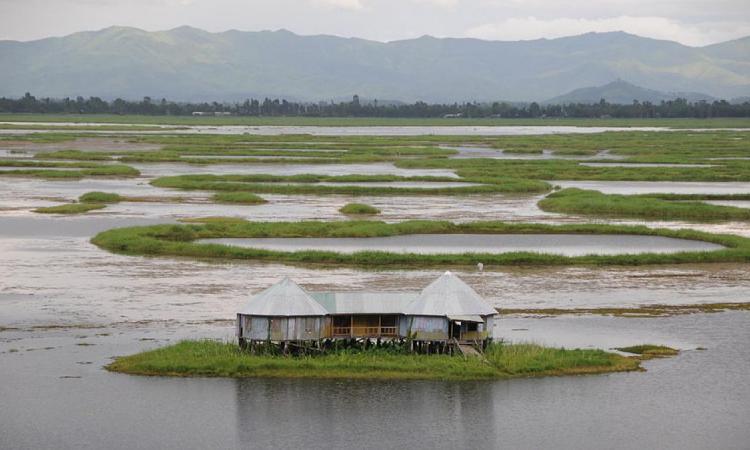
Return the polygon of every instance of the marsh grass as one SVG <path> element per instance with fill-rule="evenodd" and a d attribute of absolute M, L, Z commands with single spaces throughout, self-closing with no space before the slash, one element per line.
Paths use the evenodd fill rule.
<path fill-rule="evenodd" d="M 203 223 L 180 225 L 162 225 L 113 229 L 98 234 L 91 240 L 94 244 L 110 251 L 123 254 L 268 261 L 274 261 L 295 264 L 315 264 L 378 267 L 442 267 L 474 265 L 481 261 L 487 267 L 494 265 L 633 265 L 732 262 L 750 262 L 750 239 L 732 235 L 713 234 L 691 230 L 655 229 L 643 226 L 629 226 L 594 224 L 553 225 L 526 223 L 485 222 L 455 223 L 443 221 L 408 221 L 393 223 L 370 220 L 356 220 L 337 222 L 307 221 L 295 222 L 254 222 L 214 218 L 198 220 Z M 192 242 L 198 239 L 214 238 L 297 237 L 372 237 L 417 234 L 621 234 L 659 236 L 705 241 L 721 245 L 727 248 L 711 251 L 570 256 L 529 252 L 442 254 L 418 254 L 365 251 L 348 254 L 329 251 L 296 251 L 288 252 L 215 244 Z"/>
<path fill-rule="evenodd" d="M 109 193 L 97 191 L 93 191 L 84 194 L 79 197 L 79 202 L 84 203 L 97 203 L 101 204 L 112 203 L 117 203 L 122 201 L 125 199 L 117 193 Z"/>
<path fill-rule="evenodd" d="M 627 347 L 615 348 L 615 350 L 640 355 L 642 359 L 660 358 L 674 356 L 679 354 L 679 350 L 664 346 L 649 344 L 643 344 L 641 345 L 631 346 Z"/>
<path fill-rule="evenodd" d="M 727 220 L 744 221 L 750 220 L 750 209 L 728 206 L 722 206 L 709 204 L 698 201 L 676 201 L 664 200 L 658 196 L 606 194 L 592 190 L 583 190 L 575 188 L 568 188 L 550 194 L 545 198 L 538 202 L 538 206 L 544 211 L 569 214 L 612 217 L 639 218 L 662 220 L 688 220 L 706 222 Z"/>
<path fill-rule="evenodd" d="M 329 378 L 380 379 L 479 380 L 534 376 L 590 374 L 640 370 L 639 360 L 599 350 L 572 350 L 547 348 L 532 344 L 491 344 L 485 354 L 485 359 L 457 356 L 410 354 L 377 349 L 360 351 L 329 351 L 317 356 L 293 356 L 251 355 L 234 344 L 205 340 L 183 341 L 173 345 L 129 356 L 119 357 L 107 366 L 107 370 L 139 375 L 225 377 Z"/>
<path fill-rule="evenodd" d="M 343 214 L 352 215 L 376 215 L 381 213 L 381 210 L 370 205 L 359 203 L 349 203 L 338 210 Z"/>
<path fill-rule="evenodd" d="M 50 214 L 81 214 L 86 212 L 105 208 L 107 205 L 95 203 L 72 203 L 50 207 L 43 207 L 32 210 L 37 213 Z"/>
<path fill-rule="evenodd" d="M 505 193 L 531 193 L 546 192 L 550 190 L 550 185 L 544 181 L 509 178 L 501 178 L 469 180 L 460 180 L 441 177 L 411 177 L 359 175 L 341 176 L 323 176 L 311 175 L 283 177 L 270 175 L 182 175 L 161 177 L 151 181 L 152 186 L 187 190 L 267 193 L 287 195 L 302 194 L 327 195 L 352 195 L 356 196 L 373 195 L 459 195 Z M 437 188 L 401 187 L 354 185 L 344 183 L 360 182 L 360 183 L 389 181 L 437 181 L 472 182 L 484 184 Z M 315 184 L 319 181 L 338 182 L 342 185 Z M 298 184 L 286 184 L 291 181 Z"/>

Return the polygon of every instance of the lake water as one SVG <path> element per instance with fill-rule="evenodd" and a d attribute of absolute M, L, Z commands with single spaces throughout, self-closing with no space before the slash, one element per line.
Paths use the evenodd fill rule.
<path fill-rule="evenodd" d="M 499 321 L 499 333 L 511 341 L 535 340 L 549 345 L 605 348 L 657 341 L 684 350 L 678 357 L 645 362 L 647 371 L 606 375 L 474 382 L 223 379 L 139 377 L 107 373 L 100 368 L 113 356 L 156 347 L 184 338 L 230 337 L 232 325 L 136 324 L 90 329 L 0 331 L 0 448 L 119 449 L 247 448 L 364 449 L 399 448 L 430 449 L 454 448 L 615 449 L 745 449 L 750 437 L 750 385 L 746 379 L 750 364 L 750 313 L 737 312 L 650 319 L 571 317 L 540 319 L 504 318 Z"/>
<path fill-rule="evenodd" d="M 566 159 L 578 160 L 595 159 L 611 159 L 616 160 L 625 158 L 625 156 L 612 154 L 609 150 L 600 151 L 594 155 L 570 155 L 558 154 L 552 150 L 546 149 L 539 153 L 521 153 L 505 152 L 504 150 L 477 146 L 450 146 L 444 145 L 440 148 L 456 150 L 457 154 L 450 156 L 450 158 L 457 159 L 485 158 L 496 159 L 533 160 Z"/>
<path fill-rule="evenodd" d="M 571 187 L 595 190 L 608 194 L 624 194 L 628 195 L 654 193 L 700 194 L 750 194 L 750 182 L 660 182 L 638 181 L 551 181 L 552 184 L 566 188 Z"/>
<path fill-rule="evenodd" d="M 390 163 L 335 164 L 264 164 L 248 165 L 226 164 L 194 165 L 183 163 L 130 163 L 129 165 L 139 170 L 143 176 L 152 177 L 168 176 L 190 174 L 261 174 L 284 175 L 310 174 L 327 175 L 371 174 L 382 175 L 415 176 L 440 176 L 458 178 L 452 170 L 440 169 L 401 169 Z"/>
<path fill-rule="evenodd" d="M 116 227 L 172 223 L 179 217 L 227 215 L 257 220 L 346 220 L 336 209 L 355 200 L 383 209 L 377 220 L 395 221 L 424 218 L 461 221 L 496 220 L 577 223 L 592 219 L 542 212 L 535 206 L 541 195 L 485 195 L 460 198 L 428 196 L 399 197 L 305 196 L 265 195 L 268 205 L 213 205 L 207 200 L 211 193 L 156 188 L 148 184 L 152 176 L 170 175 L 196 166 L 202 174 L 211 166 L 147 164 L 154 170 L 139 178 L 60 181 L 0 177 L 0 449 L 201 448 L 483 448 L 746 449 L 750 438 L 750 382 L 750 312 L 737 312 L 648 319 L 571 316 L 552 318 L 503 317 L 497 324 L 499 334 L 509 341 L 534 341 L 553 346 L 606 348 L 651 342 L 684 349 L 680 357 L 644 363 L 648 372 L 596 376 L 461 383 L 143 378 L 112 374 L 101 369 L 112 357 L 157 347 L 185 338 L 231 339 L 233 314 L 254 293 L 287 276 L 311 290 L 396 291 L 421 289 L 445 270 L 370 270 L 342 267 L 302 267 L 247 261 L 216 262 L 117 255 L 100 250 L 88 241 L 97 232 Z M 747 264 L 688 264 L 673 266 L 621 267 L 494 267 L 482 273 L 462 267 L 456 273 L 495 306 L 509 308 L 632 307 L 653 304 L 674 305 L 750 301 L 750 271 Z M 189 197 L 188 203 L 122 203 L 80 216 L 51 217 L 30 212 L 34 207 L 55 205 L 94 190 L 139 196 Z M 258 165 L 246 173 L 383 173 L 454 176 L 453 172 L 400 170 L 389 164 L 331 165 Z M 613 235 L 598 243 L 587 235 L 584 246 L 615 251 L 662 248 L 668 251 L 705 243 L 686 241 L 633 244 Z M 697 224 L 606 220 L 610 221 L 750 235 L 747 223 Z M 693 192 L 750 192 L 750 183 L 656 183 L 659 189 L 687 189 Z M 655 183 L 609 183 L 609 188 L 653 191 Z M 432 235 L 426 245 L 466 248 L 477 243 L 435 242 Z M 563 236 L 564 242 L 548 242 L 549 248 L 576 247 Z M 113 141 L 112 148 L 137 145 Z M 238 165 L 219 169 L 236 173 Z"/>
<path fill-rule="evenodd" d="M 708 251 L 724 248 L 718 245 L 704 242 L 653 236 L 619 235 L 534 234 L 416 234 L 398 236 L 363 238 L 234 238 L 206 239 L 199 242 L 222 244 L 282 251 L 316 250 L 349 253 L 361 251 L 377 251 L 403 253 L 435 254 L 534 252 L 577 256 L 591 254 L 603 254 L 668 253 L 687 251 Z"/>
<path fill-rule="evenodd" d="M 624 167 L 633 168 L 656 167 L 692 168 L 698 168 L 715 167 L 715 165 L 707 164 L 687 164 L 665 163 L 634 163 L 612 162 L 581 162 L 580 166 L 597 167 Z"/>
<path fill-rule="evenodd" d="M 407 136 L 430 135 L 488 135 L 492 136 L 513 135 L 537 135 L 571 133 L 581 134 L 600 133 L 610 131 L 670 131 L 668 127 L 588 127 L 547 125 L 543 126 L 252 126 L 232 125 L 220 126 L 186 125 L 175 126 L 144 125 L 132 125 L 139 127 L 148 127 L 147 131 L 132 131 L 125 129 L 118 129 L 116 134 L 224 134 L 239 135 L 243 134 L 260 135 L 295 135 L 306 134 L 318 136 Z M 0 134 L 27 134 L 37 132 L 81 132 L 74 130 L 58 129 L 62 127 L 86 127 L 109 126 L 128 127 L 124 124 L 44 122 L 29 123 L 17 122 L 0 122 L 0 125 L 34 125 L 47 130 L 26 130 L 0 129 Z M 87 133 L 103 133 L 112 134 L 112 131 L 98 130 L 86 130 Z"/>

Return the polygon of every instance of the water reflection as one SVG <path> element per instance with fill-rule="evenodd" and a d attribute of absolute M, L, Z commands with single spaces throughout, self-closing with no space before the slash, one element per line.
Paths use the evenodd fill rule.
<path fill-rule="evenodd" d="M 495 429 L 499 421 L 495 415 L 495 403 L 492 397 L 493 384 L 485 382 L 452 383 L 419 381 L 411 382 L 363 381 L 346 380 L 340 381 L 318 381 L 246 379 L 235 381 L 238 439 L 247 448 L 388 448 L 384 441 L 402 448 L 428 448 L 439 442 L 441 447 L 492 448 L 495 442 Z M 279 430 L 280 423 L 287 425 Z"/>

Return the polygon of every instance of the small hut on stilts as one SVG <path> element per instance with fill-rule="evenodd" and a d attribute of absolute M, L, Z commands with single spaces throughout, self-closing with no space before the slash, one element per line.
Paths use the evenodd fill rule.
<path fill-rule="evenodd" d="M 321 349 L 333 346 L 339 341 L 358 342 L 366 346 L 372 342 L 407 342 L 413 351 L 428 353 L 451 352 L 469 344 L 481 350 L 493 338 L 493 321 L 498 312 L 469 286 L 451 272 L 447 272 L 419 292 L 378 293 L 372 292 L 307 292 L 291 280 L 286 278 L 253 297 L 237 314 L 237 334 L 241 346 L 253 348 L 263 345 L 278 346 L 283 352 L 292 349 Z"/>

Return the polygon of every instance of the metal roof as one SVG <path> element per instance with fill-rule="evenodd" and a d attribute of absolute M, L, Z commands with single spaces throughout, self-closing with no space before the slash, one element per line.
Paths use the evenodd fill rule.
<path fill-rule="evenodd" d="M 249 301 L 238 313 L 242 314 L 260 316 L 324 316 L 328 314 L 328 311 L 316 301 L 298 285 L 288 278 L 284 278 L 283 280 L 254 296 Z"/>
<path fill-rule="evenodd" d="M 420 293 L 419 297 L 406 308 L 405 314 L 412 315 L 437 316 L 465 316 L 480 315 L 484 316 L 497 314 L 496 310 L 491 306 L 469 286 L 459 278 L 448 271 L 429 285 Z"/>
<path fill-rule="evenodd" d="M 331 314 L 399 314 L 429 316 L 447 316 L 453 320 L 482 321 L 480 316 L 494 315 L 498 312 L 469 286 L 450 272 L 446 273 L 419 292 L 322 292 L 308 293 L 295 283 L 287 278 L 254 296 L 238 313 L 247 315 L 264 316 L 323 316 Z"/>
<path fill-rule="evenodd" d="M 418 292 L 391 293 L 385 292 L 376 293 L 366 292 L 319 292 L 309 294 L 331 314 L 402 314 L 406 307 L 418 297 Z"/>

